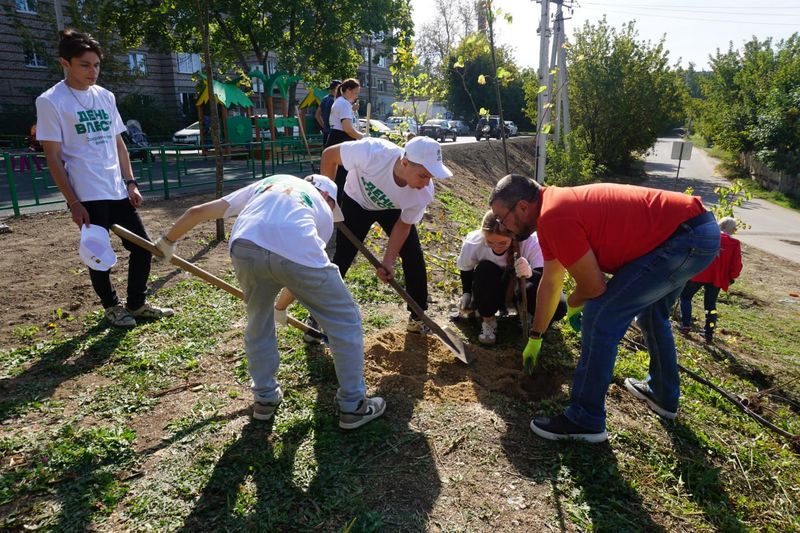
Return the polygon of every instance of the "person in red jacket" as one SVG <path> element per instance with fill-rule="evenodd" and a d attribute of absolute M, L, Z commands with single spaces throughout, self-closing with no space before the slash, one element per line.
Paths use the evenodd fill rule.
<path fill-rule="evenodd" d="M 741 250 L 740 242 L 731 236 L 736 230 L 736 220 L 731 217 L 724 217 L 719 223 L 721 234 L 720 250 L 719 254 L 707 268 L 687 282 L 680 296 L 680 304 L 682 324 L 679 331 L 685 334 L 690 331 L 692 314 L 692 297 L 704 286 L 705 327 L 704 331 L 706 343 L 713 343 L 713 336 L 717 323 L 718 316 L 716 304 L 720 290 L 727 291 L 729 287 L 740 274 L 742 269 Z"/>

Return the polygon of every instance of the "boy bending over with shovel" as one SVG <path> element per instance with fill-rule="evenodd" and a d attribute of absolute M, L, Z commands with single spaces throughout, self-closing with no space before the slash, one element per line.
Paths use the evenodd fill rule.
<path fill-rule="evenodd" d="M 367 398 L 363 374 L 364 358 L 361 319 L 358 308 L 344 284 L 338 269 L 325 255 L 325 245 L 333 233 L 333 221 L 341 219 L 341 212 L 335 201 L 338 187 L 328 177 L 314 174 L 303 179 L 288 175 L 275 175 L 238 190 L 220 199 L 189 208 L 155 244 L 168 262 L 174 253 L 177 241 L 200 222 L 239 215 L 231 231 L 229 248 L 236 275 L 244 294 L 248 318 L 244 340 L 254 399 L 253 418 L 260 420 L 269 420 L 284 397 L 275 376 L 280 362 L 274 320 L 286 321 L 285 313 L 278 315 L 273 308 L 275 299 L 282 287 L 286 287 L 318 320 L 327 333 L 339 384 L 336 397 L 340 408 L 340 428 L 353 430 L 382 415 L 386 405 L 381 397 Z"/>
<path fill-rule="evenodd" d="M 407 291 L 422 310 L 427 309 L 427 275 L 424 257 L 415 225 L 422 220 L 425 210 L 434 197 L 433 178 L 450 178 L 453 174 L 442 162 L 441 148 L 435 140 L 425 137 L 412 138 L 403 148 L 383 139 L 367 138 L 326 148 L 321 157 L 320 172 L 330 177 L 335 176 L 337 165 L 348 170 L 341 205 L 345 218 L 344 224 L 362 243 L 375 221 L 379 224 L 390 238 L 377 275 L 383 282 L 394 277 L 394 263 L 398 255 L 401 257 Z M 357 247 L 339 230 L 336 239 L 336 249 L 333 261 L 345 277 L 357 253 Z M 406 330 L 413 333 L 428 333 L 427 325 L 409 309 L 410 314 Z"/>

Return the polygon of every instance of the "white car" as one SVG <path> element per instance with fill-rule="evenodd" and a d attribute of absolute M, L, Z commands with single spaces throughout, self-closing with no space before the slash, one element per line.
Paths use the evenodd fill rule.
<path fill-rule="evenodd" d="M 194 122 L 188 126 L 174 133 L 172 139 L 175 144 L 188 144 L 195 145 L 199 144 L 200 129 L 199 122 Z"/>
<path fill-rule="evenodd" d="M 386 134 L 394 134 L 398 133 L 398 131 L 389 127 L 388 125 L 381 121 L 376 119 L 370 119 L 371 136 L 380 136 Z M 366 119 L 359 118 L 358 130 L 361 132 L 366 132 Z"/>
<path fill-rule="evenodd" d="M 518 134 L 518 128 L 516 124 L 512 121 L 505 121 L 506 126 L 509 132 L 509 136 L 511 137 L 519 135 Z"/>
<path fill-rule="evenodd" d="M 416 121 L 413 117 L 395 116 L 391 116 L 387 118 L 386 123 L 391 129 L 400 130 L 399 124 L 405 124 L 406 128 L 402 128 L 404 131 L 412 133 L 416 135 L 418 132 L 418 125 Z"/>

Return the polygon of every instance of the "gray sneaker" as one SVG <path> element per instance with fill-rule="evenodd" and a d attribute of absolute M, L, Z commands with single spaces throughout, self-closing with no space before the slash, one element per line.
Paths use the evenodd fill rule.
<path fill-rule="evenodd" d="M 127 328 L 136 326 L 136 320 L 124 306 L 119 304 L 105 309 L 105 317 L 112 326 Z"/>
<path fill-rule="evenodd" d="M 420 319 L 410 316 L 407 323 L 406 331 L 410 333 L 414 333 L 422 335 L 426 335 L 431 333 L 431 329 Z"/>
<path fill-rule="evenodd" d="M 254 401 L 253 406 L 253 418 L 257 420 L 268 420 L 273 417 L 277 408 L 282 402 L 283 396 L 281 392 L 278 400 L 271 402 L 266 402 Z"/>
<path fill-rule="evenodd" d="M 357 409 L 353 412 L 346 412 L 340 411 L 339 422 L 340 429 L 354 429 L 362 426 L 374 419 L 380 417 L 384 412 L 386 407 L 386 403 L 382 397 L 373 397 L 371 398 L 366 398 L 360 402 Z"/>
<path fill-rule="evenodd" d="M 172 316 L 174 315 L 174 310 L 169 308 L 159 308 L 146 303 L 135 310 L 129 310 L 130 314 L 135 318 L 150 319 L 154 320 Z"/>
<path fill-rule="evenodd" d="M 667 410 L 657 403 L 649 386 L 646 382 L 632 378 L 626 378 L 624 382 L 625 388 L 636 398 L 645 402 L 651 410 L 666 419 L 673 420 L 677 417 L 677 412 Z"/>

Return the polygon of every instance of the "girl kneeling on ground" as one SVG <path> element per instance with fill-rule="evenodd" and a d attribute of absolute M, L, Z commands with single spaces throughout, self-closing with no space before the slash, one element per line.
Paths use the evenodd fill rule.
<path fill-rule="evenodd" d="M 460 303 L 460 316 L 467 317 L 476 309 L 482 320 L 479 341 L 484 344 L 494 344 L 496 340 L 497 323 L 495 315 L 500 310 L 505 311 L 507 298 L 513 294 L 513 299 L 519 306 L 520 297 L 517 278 L 525 278 L 529 318 L 533 316 L 536 305 L 536 294 L 541 277 L 543 259 L 536 232 L 521 242 L 514 241 L 512 233 L 501 227 L 500 223 L 490 209 L 484 216 L 481 228 L 470 232 L 465 239 L 456 265 L 460 270 L 463 292 Z M 565 317 L 567 306 L 563 292 L 552 322 Z M 514 259 L 515 251 L 519 257 Z"/>

